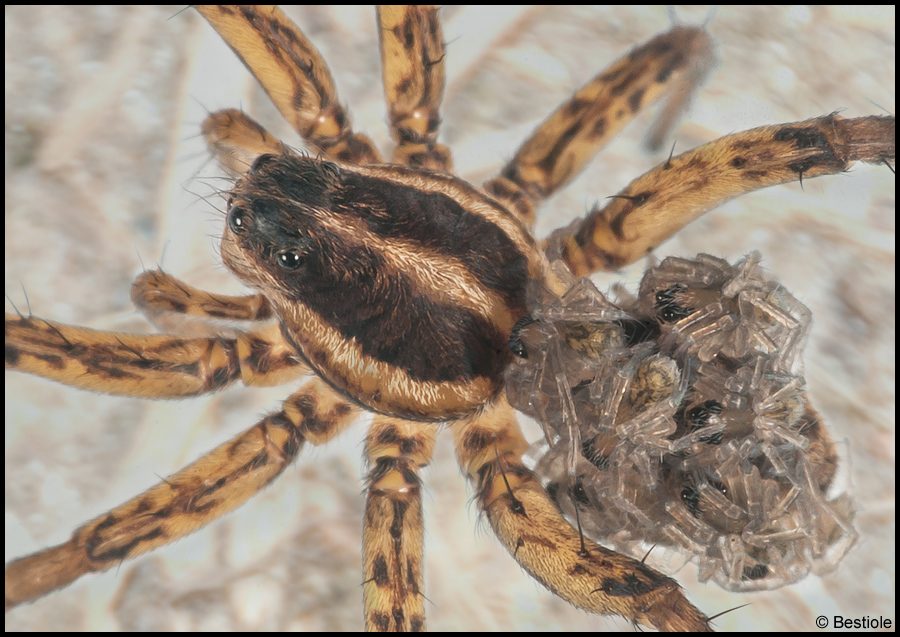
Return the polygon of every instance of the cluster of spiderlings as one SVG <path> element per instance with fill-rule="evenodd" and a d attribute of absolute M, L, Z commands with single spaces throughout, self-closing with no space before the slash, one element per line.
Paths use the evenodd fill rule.
<path fill-rule="evenodd" d="M 593 539 L 640 558 L 652 545 L 676 548 L 697 561 L 702 581 L 712 579 L 728 590 L 770 589 L 798 581 L 811 571 L 820 574 L 832 570 L 855 543 L 852 502 L 846 494 L 828 497 L 838 462 L 834 443 L 805 395 L 800 360 L 811 317 L 807 308 L 761 270 L 755 252 L 735 265 L 705 254 L 694 260 L 669 258 L 645 274 L 638 297 L 612 303 L 587 279 L 575 281 L 559 262 L 553 267 L 570 287 L 561 299 L 536 283 L 530 287 L 530 315 L 515 327 L 510 345 L 517 358 L 507 374 L 507 395 L 512 406 L 538 420 L 547 438 L 534 451 L 536 470 L 565 515 Z"/>

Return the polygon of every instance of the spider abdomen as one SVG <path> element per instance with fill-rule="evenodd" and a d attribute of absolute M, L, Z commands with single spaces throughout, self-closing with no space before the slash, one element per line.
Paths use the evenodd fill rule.
<path fill-rule="evenodd" d="M 500 391 L 502 372 L 509 360 L 509 337 L 513 325 L 525 314 L 525 281 L 543 276 L 543 260 L 533 239 L 521 223 L 495 201 L 449 175 L 392 166 L 346 166 L 304 157 L 263 155 L 232 192 L 222 250 L 224 261 L 239 277 L 265 294 L 282 320 L 284 335 L 319 375 L 346 396 L 374 411 L 415 419 L 442 420 L 470 414 Z"/>

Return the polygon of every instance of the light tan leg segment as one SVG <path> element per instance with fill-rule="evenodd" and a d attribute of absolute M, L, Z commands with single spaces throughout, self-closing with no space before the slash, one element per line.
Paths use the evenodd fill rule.
<path fill-rule="evenodd" d="M 263 295 L 229 296 L 212 293 L 195 288 L 160 270 L 148 270 L 141 273 L 132 284 L 131 297 L 136 307 L 157 327 L 171 314 L 196 319 L 207 319 L 251 322 L 266 320 L 273 317 L 272 309 Z"/>
<path fill-rule="evenodd" d="M 68 542 L 6 564 L 5 577 L 6 611 L 63 587 L 85 574 L 105 571 L 129 559 L 184 537 L 238 507 L 274 480 L 297 455 L 306 441 L 317 446 L 336 436 L 352 422 L 358 412 L 317 379 L 309 382 L 284 402 L 282 411 L 265 418 L 251 428 L 151 489 L 76 530 Z"/>
<path fill-rule="evenodd" d="M 504 202 L 528 224 L 533 225 L 537 206 L 581 172 L 588 162 L 634 118 L 639 111 L 667 93 L 670 97 L 658 116 L 652 133 L 653 139 L 662 139 L 675 122 L 716 61 L 711 37 L 702 28 L 679 26 L 657 36 L 635 48 L 593 79 L 548 117 L 519 149 L 514 157 L 497 176 L 484 184 L 484 190 Z"/>
<path fill-rule="evenodd" d="M 5 322 L 6 368 L 33 374 L 71 386 L 109 394 L 149 398 L 179 398 L 217 391 L 241 378 L 246 385 L 267 386 L 279 384 L 299 377 L 309 371 L 291 346 L 285 342 L 277 324 L 240 334 L 235 338 L 184 338 L 160 334 L 145 335 L 99 331 L 57 323 L 35 317 L 6 314 Z"/>
<path fill-rule="evenodd" d="M 423 631 L 425 627 L 423 581 L 423 541 L 422 490 L 418 470 L 430 463 L 435 441 L 436 429 L 434 425 L 380 416 L 376 416 L 366 440 L 366 455 L 370 466 L 363 541 L 365 619 L 367 630 L 380 632 Z"/>
<path fill-rule="evenodd" d="M 280 112 L 301 137 L 329 158 L 355 164 L 381 162 L 378 152 L 369 138 L 352 131 L 349 115 L 339 102 L 334 81 L 322 56 L 296 25 L 278 8 L 271 6 L 200 5 L 195 7 L 220 35 L 258 80 Z"/>
<path fill-rule="evenodd" d="M 556 231 L 544 244 L 550 258 L 562 258 L 577 277 L 599 270 L 612 270 L 636 261 L 697 217 L 736 196 L 770 186 L 845 171 L 853 162 L 882 163 L 895 159 L 895 120 L 893 116 L 875 116 L 847 119 L 833 114 L 796 123 L 762 127 L 727 136 L 672 158 L 632 182 L 603 208 L 592 210 L 579 226 Z"/>
<path fill-rule="evenodd" d="M 439 109 L 444 89 L 444 62 L 445 50 L 438 7 L 418 5 L 380 5 L 378 9 L 379 33 L 385 95 L 388 106 L 392 138 L 398 143 L 391 162 L 410 166 L 452 172 L 451 152 L 447 147 L 436 142 L 440 122 Z"/>
<path fill-rule="evenodd" d="M 256 158 L 263 154 L 283 155 L 289 152 L 282 142 L 249 116 L 237 109 L 226 109 L 210 114 L 202 124 L 201 131 L 207 144 L 218 163 L 230 171 L 234 177 L 240 177 L 247 172 Z"/>
<path fill-rule="evenodd" d="M 501 404 L 472 421 L 460 421 L 452 425 L 457 456 L 461 465 L 475 486 L 477 498 L 499 540 L 526 571 L 556 595 L 585 610 L 606 615 L 619 615 L 637 623 L 663 630 L 710 631 L 707 618 L 688 601 L 675 581 L 632 559 L 604 548 L 583 537 L 566 522 L 535 476 L 523 465 L 521 458 L 528 446 L 519 429 L 512 410 L 503 399 Z"/>

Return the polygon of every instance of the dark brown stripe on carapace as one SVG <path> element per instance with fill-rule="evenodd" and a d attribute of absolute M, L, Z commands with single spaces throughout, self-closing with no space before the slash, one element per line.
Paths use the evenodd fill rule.
<path fill-rule="evenodd" d="M 519 245 L 496 224 L 473 210 L 473 204 L 497 207 L 466 183 L 446 176 L 394 166 L 380 166 L 371 168 L 339 167 L 332 163 L 296 156 L 270 156 L 271 160 L 261 162 L 252 175 L 258 200 L 272 199 L 274 204 L 297 204 L 296 210 L 284 210 L 289 214 L 305 214 L 311 218 L 300 223 L 325 223 L 328 216 L 344 217 L 348 225 L 355 226 L 358 219 L 372 235 L 419 246 L 424 253 L 448 257 L 464 266 L 482 286 L 499 294 L 511 305 L 524 305 L 524 282 L 528 272 L 528 260 Z"/>

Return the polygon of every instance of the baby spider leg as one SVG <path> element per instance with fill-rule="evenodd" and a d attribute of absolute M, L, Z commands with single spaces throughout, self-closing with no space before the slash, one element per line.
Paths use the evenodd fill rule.
<path fill-rule="evenodd" d="M 158 37 L 145 45 L 155 66 L 137 76 L 136 93 L 161 108 L 152 139 L 135 138 L 134 102 L 103 110 L 105 128 L 79 144 L 65 171 L 34 170 L 38 162 L 18 164 L 6 187 L 38 217 L 7 217 L 7 291 L 24 282 L 35 312 L 82 325 L 118 330 L 134 328 L 126 289 L 140 266 L 134 248 L 209 289 L 229 289 L 205 237 L 210 214 L 162 204 L 182 196 L 195 165 L 176 163 L 171 194 L 163 194 L 170 172 L 149 158 L 184 158 L 198 149 L 165 150 L 169 139 L 191 139 L 203 115 L 193 98 L 213 106 L 242 104 L 286 140 L 276 116 L 266 116 L 264 98 L 224 47 L 195 65 L 176 65 L 181 56 L 209 27 L 180 34 L 192 21 L 189 11 L 171 20 L 165 11 L 151 21 Z M 251 628 L 261 626 L 359 627 L 358 487 L 354 480 L 361 436 L 344 436 L 347 445 L 331 445 L 316 452 L 314 469 L 304 465 L 213 529 L 19 610 L 7 619 L 7 627 L 59 627 L 210 626 Z M 892 339 L 890 292 L 878 276 L 893 269 L 892 247 L 880 238 L 893 213 L 892 182 L 877 171 L 858 170 L 851 176 L 774 189 L 741 198 L 693 224 L 663 247 L 664 253 L 687 255 L 710 250 L 733 256 L 760 247 L 771 267 L 815 309 L 814 350 L 808 362 L 815 402 L 839 436 L 852 438 L 854 480 L 866 510 L 890 511 L 884 490 L 894 473 L 875 451 L 893 423 L 880 379 L 892 375 L 883 344 Z M 23 376 L 7 375 L 7 429 L 24 428 L 8 447 L 7 511 L 24 523 L 34 548 L 63 539 L 71 527 L 119 502 L 233 434 L 203 428 L 210 413 L 235 419 L 234 432 L 285 396 L 282 389 L 273 393 L 229 392 L 197 406 L 128 401 L 73 391 Z M 781 8 L 721 9 L 709 28 L 720 42 L 723 67 L 696 103 L 699 115 L 678 130 L 676 153 L 725 134 L 768 123 L 795 121 L 844 105 L 853 116 L 873 111 L 866 99 L 892 107 L 893 70 L 888 18 L 865 23 L 833 9 L 816 10 L 804 19 Z M 542 118 L 602 65 L 670 24 L 665 11 L 635 8 L 590 11 L 556 7 L 551 15 L 536 11 L 503 18 L 517 27 L 466 70 L 450 65 L 443 133 L 464 173 L 486 178 Z M 490 538 L 472 533 L 474 514 L 464 512 L 468 496 L 446 444 L 439 444 L 429 473 L 428 531 L 429 627 L 466 629 L 550 626 L 607 628 L 612 620 L 586 616 L 534 585 Z M 377 60 L 359 56 L 378 45 L 371 10 L 306 8 L 293 9 L 297 24 L 318 26 L 309 32 L 334 68 L 346 103 L 353 107 L 358 130 L 367 130 L 385 148 L 383 99 Z M 770 629 L 798 623 L 797 607 L 826 594 L 837 608 L 872 616 L 884 608 L 870 580 L 877 554 L 888 546 L 879 517 L 868 516 L 868 539 L 826 583 L 807 582 L 787 592 L 753 595 L 755 612 L 722 616 L 720 628 L 738 621 L 761 622 Z M 539 215 L 540 236 L 590 207 L 591 198 L 612 194 L 666 155 L 649 161 L 636 150 L 648 120 L 645 116 Z M 20 64 L 28 80 L 9 91 L 7 121 L 13 130 L 36 131 L 43 142 L 66 139 L 46 127 L 77 107 L 71 88 L 84 81 L 65 61 L 55 66 L 60 84 L 38 92 L 52 77 Z M 113 48 L 82 46 L 128 26 L 125 10 L 88 19 L 59 60 L 92 59 L 100 75 L 124 60 Z M 17 60 L 55 59 L 53 38 L 27 42 L 43 28 L 68 22 L 62 13 L 45 14 L 14 34 L 21 56 L 7 61 L 14 79 Z M 480 34 L 462 11 L 444 9 L 444 29 L 450 52 L 477 49 L 465 34 Z M 706 610 L 731 607 L 736 596 L 698 585 L 688 567 L 678 575 L 695 603 Z M 284 502 L 278 513 L 280 542 L 248 532 L 243 522 L 268 515 L 267 503 Z M 258 568 L 234 565 L 249 544 L 262 564 L 305 564 L 275 583 Z M 222 68 L 221 101 L 209 101 L 209 84 L 174 92 L 193 69 L 201 79 Z M 261 578 L 270 602 L 259 616 L 246 611 L 254 596 L 230 594 Z M 703 22 L 707 9 L 678 9 L 687 23 Z M 161 423 L 172 421 L 162 455 L 155 444 Z M 21 157 L 21 135 L 7 137 L 7 155 Z M 122 452 L 122 429 L 136 440 L 133 453 Z M 141 173 L 128 173 L 130 154 L 140 154 Z M 870 335 L 861 340 L 847 330 L 865 324 Z M 196 431 L 186 452 L 179 432 Z M 559 60 L 553 76 L 541 62 Z M 128 474 L 139 474 L 139 487 L 129 486 Z M 162 78 L 157 85 L 143 82 L 155 72 Z M 89 200 L 83 187 L 102 186 Z M 181 240 L 188 236 L 200 240 L 189 249 Z M 32 119 L 44 111 L 53 115 L 47 122 Z M 851 362 L 869 361 L 849 375 Z M 489 26 L 490 18 L 479 13 L 477 24 Z M 327 540 L 309 529 L 327 529 Z M 173 67 L 158 66 L 167 54 Z M 859 440 L 859 430 L 877 432 Z"/>

